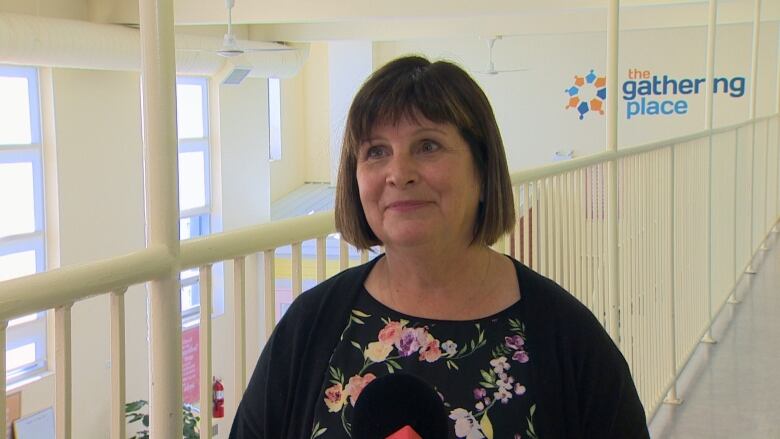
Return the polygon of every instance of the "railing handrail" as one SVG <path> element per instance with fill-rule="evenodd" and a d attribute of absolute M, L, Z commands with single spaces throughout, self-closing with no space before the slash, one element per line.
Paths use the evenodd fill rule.
<path fill-rule="evenodd" d="M 44 309 L 48 309 L 81 300 L 91 296 L 151 280 L 168 273 L 173 269 L 187 269 L 264 251 L 288 244 L 316 238 L 335 232 L 335 221 L 332 210 L 305 216 L 255 225 L 181 242 L 180 254 L 178 261 L 163 248 L 149 248 L 125 255 L 80 265 L 61 268 L 0 282 L 0 322 Z M 612 152 L 602 152 L 569 160 L 518 171 L 511 174 L 512 184 L 516 185 L 628 156 L 646 153 L 666 146 L 738 129 L 749 124 L 777 117 L 780 113 L 775 113 L 720 128 L 702 131 L 678 137 L 627 148 Z"/>
<path fill-rule="evenodd" d="M 775 113 L 768 116 L 764 116 L 723 127 L 709 130 L 705 130 L 678 137 L 620 149 L 614 152 L 610 151 L 605 151 L 563 161 L 548 164 L 511 173 L 510 177 L 513 185 L 517 185 L 579 169 L 597 164 L 630 156 L 647 153 L 674 144 L 684 143 L 693 140 L 719 134 L 725 132 L 738 129 L 749 124 L 777 117 L 780 113 Z"/>
<path fill-rule="evenodd" d="M 128 254 L 88 263 L 60 268 L 53 270 L 0 282 L 0 321 L 8 320 L 38 311 L 70 304 L 93 296 L 120 289 L 154 279 L 170 272 L 176 261 L 164 246 L 155 246 Z"/>
<path fill-rule="evenodd" d="M 293 243 L 317 238 L 335 232 L 335 220 L 332 209 L 304 216 L 297 217 L 255 225 L 185 241 L 181 243 L 180 269 L 186 269 L 219 262 L 250 254 L 257 253 Z"/>

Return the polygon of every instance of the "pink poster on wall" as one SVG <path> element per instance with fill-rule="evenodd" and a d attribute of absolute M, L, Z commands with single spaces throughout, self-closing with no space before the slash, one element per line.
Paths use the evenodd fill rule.
<path fill-rule="evenodd" d="M 199 327 L 196 326 L 182 331 L 182 373 L 183 403 L 196 404 L 199 400 Z"/>

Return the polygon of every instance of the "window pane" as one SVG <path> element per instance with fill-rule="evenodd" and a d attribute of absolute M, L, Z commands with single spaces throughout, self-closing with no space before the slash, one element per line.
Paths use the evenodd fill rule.
<path fill-rule="evenodd" d="M 33 168 L 32 163 L 0 163 L 0 205 L 4 211 L 0 218 L 0 238 L 12 235 L 35 232 L 35 214 L 33 180 Z"/>
<path fill-rule="evenodd" d="M 35 363 L 35 343 L 30 343 L 16 348 L 7 350 L 6 353 L 7 370 L 10 371 L 31 364 Z"/>
<path fill-rule="evenodd" d="M 193 84 L 177 84 L 177 108 L 178 136 L 180 139 L 185 138 L 204 138 L 203 110 L 202 86 Z"/>
<path fill-rule="evenodd" d="M 9 321 L 8 326 L 8 327 L 12 327 L 18 325 L 36 320 L 38 317 L 38 313 L 33 313 L 35 314 L 31 314 L 11 320 Z"/>
<path fill-rule="evenodd" d="M 182 309 L 182 313 L 185 313 L 189 310 L 195 308 L 199 306 L 199 289 L 197 285 L 189 285 L 181 289 L 182 293 L 181 303 Z"/>
<path fill-rule="evenodd" d="M 190 217 L 180 219 L 180 240 L 184 240 L 192 238 L 192 218 Z"/>
<path fill-rule="evenodd" d="M 269 78 L 268 83 L 269 115 L 269 128 L 270 160 L 281 160 L 281 105 L 280 82 L 279 78 Z"/>
<path fill-rule="evenodd" d="M 28 83 L 27 78 L 21 77 L 4 77 L 0 76 L 0 110 L 0 144 L 28 144 L 32 143 Z"/>
<path fill-rule="evenodd" d="M 19 252 L 0 256 L 0 281 L 6 280 L 22 276 L 33 274 L 36 272 L 36 259 L 34 250 Z"/>
<path fill-rule="evenodd" d="M 180 210 L 185 210 L 205 206 L 206 202 L 205 169 L 204 152 L 186 152 L 179 154 L 179 182 Z"/>

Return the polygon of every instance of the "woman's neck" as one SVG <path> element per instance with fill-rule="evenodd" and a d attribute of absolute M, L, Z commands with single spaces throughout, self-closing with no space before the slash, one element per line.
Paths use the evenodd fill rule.
<path fill-rule="evenodd" d="M 403 313 L 426 318 L 446 320 L 468 320 L 491 315 L 508 306 L 519 298 L 512 262 L 483 245 L 472 245 L 459 249 L 387 249 L 386 256 L 377 263 L 366 281 L 366 288 L 373 297 L 390 308 Z"/>

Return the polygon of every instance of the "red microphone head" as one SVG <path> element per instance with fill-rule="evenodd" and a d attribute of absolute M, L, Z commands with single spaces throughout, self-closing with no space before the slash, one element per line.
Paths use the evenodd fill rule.
<path fill-rule="evenodd" d="M 423 439 L 411 426 L 408 425 L 404 427 L 393 433 L 389 436 L 385 439 Z"/>

